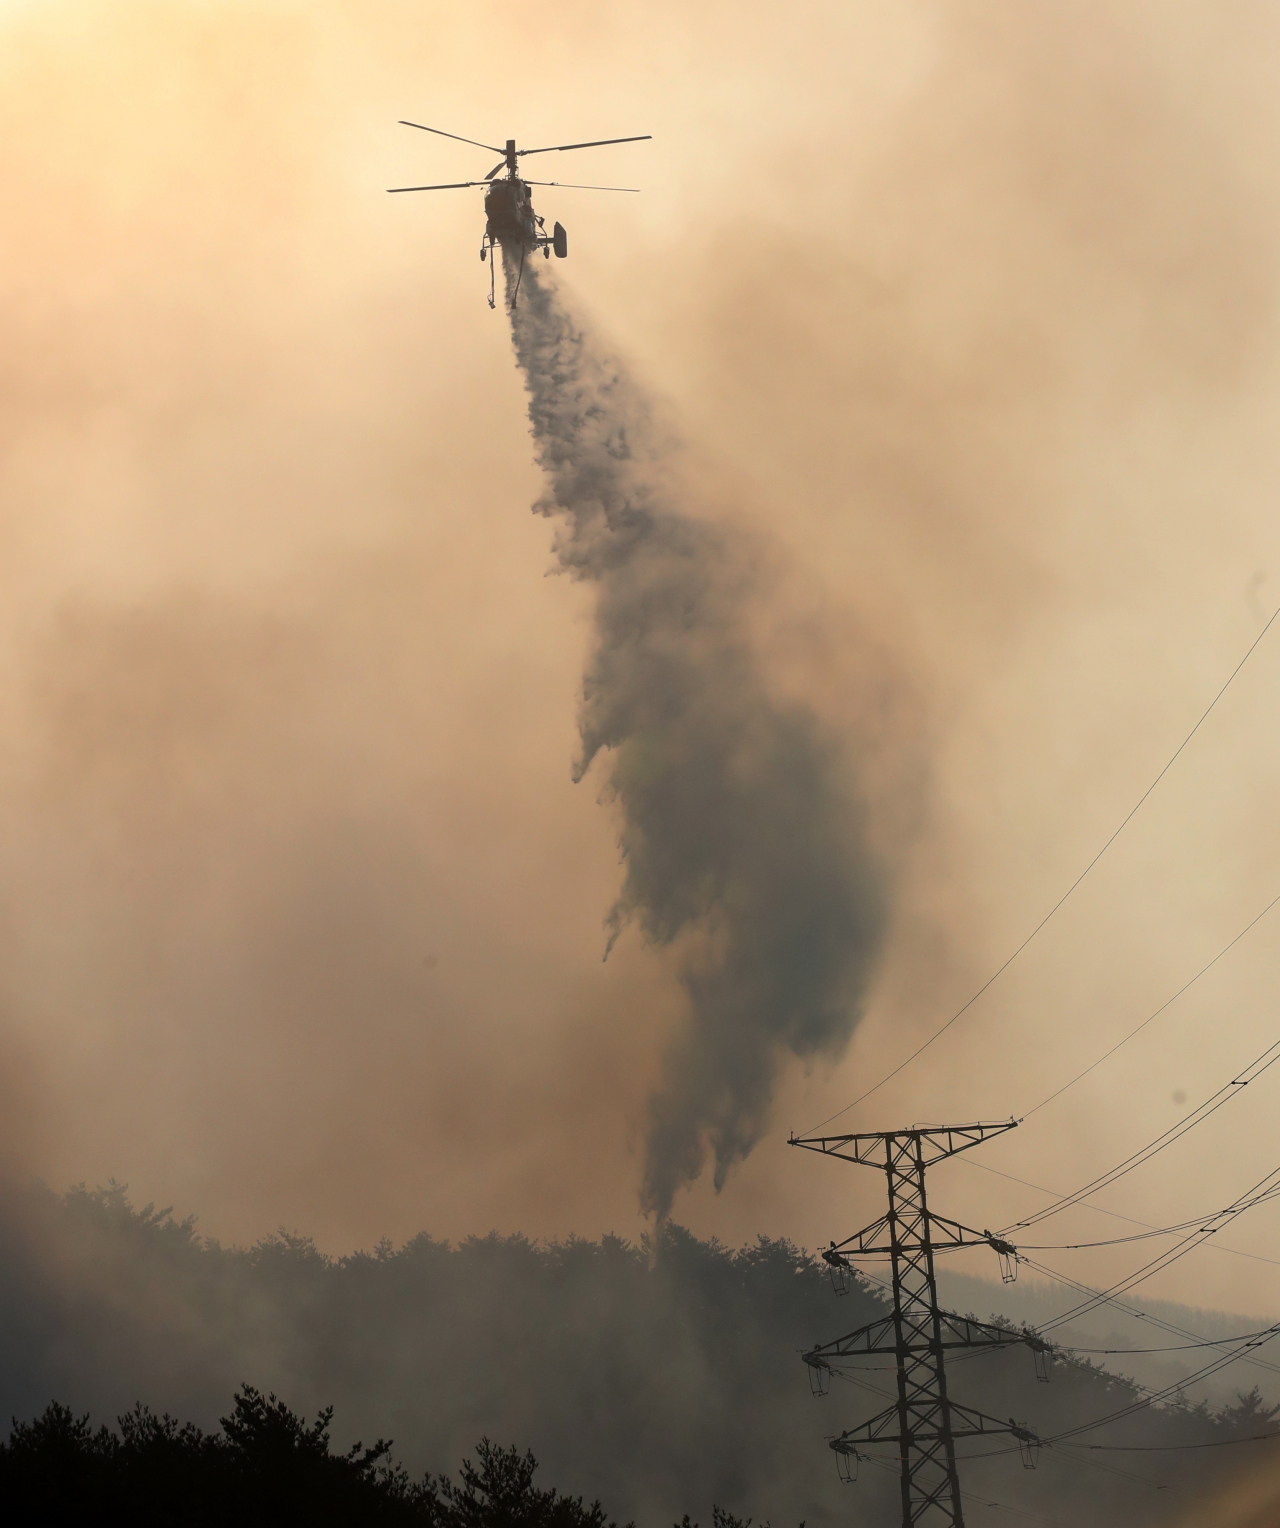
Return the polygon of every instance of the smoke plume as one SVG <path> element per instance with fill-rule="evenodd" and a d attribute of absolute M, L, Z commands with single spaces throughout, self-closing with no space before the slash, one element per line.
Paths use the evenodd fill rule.
<path fill-rule="evenodd" d="M 743 533 L 687 512 L 658 446 L 645 402 L 618 365 L 595 351 L 553 287 L 528 268 L 511 315 L 516 354 L 525 379 L 537 456 L 549 483 L 534 511 L 559 521 L 553 548 L 561 570 L 596 587 L 594 644 L 584 673 L 575 779 L 582 780 L 599 754 L 609 753 L 606 790 L 619 806 L 624 885 L 607 919 L 610 946 L 629 921 L 657 946 L 677 946 L 688 1021 L 667 1051 L 661 1082 L 651 1096 L 641 1205 L 665 1218 L 680 1184 L 698 1176 L 709 1143 L 717 1189 L 765 1130 L 775 1076 L 784 1055 L 836 1057 L 853 1034 L 886 922 L 885 874 L 868 845 L 847 759 L 808 708 L 772 696 L 751 641 L 749 619 L 759 575 L 758 550 Z M 519 273 L 507 260 L 508 305 Z"/>

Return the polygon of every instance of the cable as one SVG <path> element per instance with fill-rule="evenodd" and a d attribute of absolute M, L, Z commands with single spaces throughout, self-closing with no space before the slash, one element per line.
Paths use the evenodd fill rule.
<path fill-rule="evenodd" d="M 1278 894 L 1254 919 L 1163 1004 L 1096 1060 L 1028 1111 L 1021 1118 L 1026 1119 L 1063 1094 L 1108 1059 L 1158 1017 L 1204 975 L 1243 938 L 1280 902 Z"/>
<path fill-rule="evenodd" d="M 1170 1227 L 1156 1228 L 1128 1236 L 1075 1244 L 1031 1244 L 1019 1243 L 1019 1250 L 1035 1251 L 1082 1250 L 1128 1244 L 1178 1233 L 1194 1227 L 1199 1227 L 1223 1212 L 1196 1217 Z M 1280 1196 L 1280 1184 L 1274 1185 L 1247 1202 L 1238 1206 L 1239 1211 L 1246 1209 Z"/>
<path fill-rule="evenodd" d="M 1068 1197 L 1055 1190 L 1051 1190 L 1025 1179 L 992 1167 L 970 1156 L 964 1155 L 954 1158 L 967 1166 L 977 1168 L 1055 1198 Z M 1158 1229 L 1138 1219 L 1083 1200 L 1079 1202 L 1079 1206 L 1105 1216 L 1131 1224 L 1140 1225 L 1149 1230 Z M 1216 1241 L 1210 1244 L 1213 1249 L 1275 1266 L 1280 1266 L 1280 1259 L 1275 1259 L 1233 1248 Z"/>
<path fill-rule="evenodd" d="M 1082 1443 L 1066 1441 L 1066 1437 L 1039 1439 L 1041 1447 L 1074 1457 L 1073 1462 L 1091 1465 L 1108 1473 L 1140 1483 L 1158 1490 L 1171 1489 L 1168 1483 L 1154 1481 L 1137 1474 L 1086 1456 L 1089 1452 L 1185 1452 L 1233 1445 L 1240 1443 L 1280 1439 L 1280 1432 L 1243 1438 L 1220 1440 L 1197 1444 L 1151 1445 L 1111 1445 Z M 1015 1446 L 1007 1446 L 987 1451 L 957 1456 L 958 1462 L 1008 1456 L 1019 1451 Z"/>
<path fill-rule="evenodd" d="M 1082 1445 L 1059 1444 L 1049 1446 L 1056 1447 L 1059 1452 L 1075 1456 L 1072 1462 L 1089 1464 L 1106 1472 L 1147 1486 L 1156 1490 L 1170 1490 L 1168 1482 L 1153 1481 L 1132 1471 L 1124 1470 L 1114 1465 L 1105 1464 L 1101 1461 L 1080 1456 L 1077 1451 L 1088 1446 Z"/>
<path fill-rule="evenodd" d="M 1222 1346 L 1261 1336 L 1265 1332 L 1275 1333 L 1279 1328 L 1269 1328 L 1250 1333 L 1239 1334 L 1219 1339 L 1207 1339 L 1183 1344 L 1160 1347 L 1117 1349 L 1102 1349 L 1070 1345 L 1069 1352 L 1073 1355 L 1081 1354 L 1099 1356 L 1133 1356 L 1175 1353 Z"/>
<path fill-rule="evenodd" d="M 1032 1215 L 1005 1228 L 1000 1234 L 1007 1237 L 1017 1230 L 1026 1229 L 1100 1191 L 1143 1164 L 1208 1118 L 1247 1085 L 1265 1072 L 1280 1059 L 1280 1041 L 1276 1041 L 1231 1080 L 1174 1125 L 1117 1165 L 1075 1191 Z"/>
<path fill-rule="evenodd" d="M 1161 1390 L 1148 1395 L 1143 1398 L 1091 1422 L 1078 1425 L 1052 1437 L 1041 1441 L 1049 1446 L 1069 1440 L 1094 1429 L 1125 1418 L 1179 1392 L 1187 1385 L 1207 1377 L 1234 1362 L 1245 1348 L 1258 1346 L 1273 1339 L 1275 1332 L 1259 1341 L 1242 1345 L 1242 1349 L 1223 1356 L 1183 1379 L 1172 1383 Z"/>
<path fill-rule="evenodd" d="M 939 1028 L 902 1062 L 842 1109 L 801 1133 L 807 1136 L 845 1114 L 876 1092 L 923 1053 L 972 1007 L 1020 955 L 1071 896 L 1118 837 L 1186 748 L 1280 615 L 1278 606 L 1225 682 L 1182 742 L 1133 807 L 1067 890 L 987 981 Z"/>
<path fill-rule="evenodd" d="M 1077 1462 L 1088 1464 L 1104 1472 L 1137 1482 L 1157 1490 L 1169 1489 L 1168 1485 L 1106 1463 L 1081 1456 Z M 957 1463 L 1007 1456 L 1021 1451 L 1017 1445 L 1008 1445 L 976 1453 L 957 1454 Z M 1044 1447 L 1055 1447 L 1064 1453 L 1071 1449 L 1084 1448 L 1084 1445 L 1052 1445 L 1042 1439 L 1040 1444 Z"/>
<path fill-rule="evenodd" d="M 1188 1452 L 1265 1441 L 1271 1442 L 1280 1441 L 1280 1431 L 1193 1444 L 1153 1445 L 1130 1445 L 1074 1444 L 1071 1448 L 1111 1452 Z"/>
<path fill-rule="evenodd" d="M 1152 1313 L 1129 1305 L 1109 1294 L 1105 1295 L 1080 1281 L 1068 1277 L 1032 1259 L 1025 1259 L 1028 1266 L 1052 1280 L 1092 1296 L 1100 1296 L 1102 1302 L 1137 1320 L 1143 1321 L 1161 1330 L 1197 1341 L 1201 1340 L 1199 1334 L 1180 1327 Z M 1243 1360 L 1252 1366 L 1280 1374 L 1280 1366 L 1264 1359 L 1255 1357 Z M 1217 1342 L 1210 1340 L 1209 1346 L 1225 1345 L 1231 1339 L 1222 1339 Z"/>
<path fill-rule="evenodd" d="M 1038 1330 L 1042 1335 L 1091 1312 L 1103 1303 L 1118 1303 L 1115 1298 L 1149 1279 L 1195 1249 L 1217 1231 L 1214 1220 L 1228 1222 L 1253 1205 L 1273 1196 L 1280 1184 L 1272 1181 L 1280 1178 L 1280 1169 L 1275 1169 L 1192 1235 L 1104 1291 L 1094 1291 L 1076 1281 L 1066 1279 L 1030 1258 L 1023 1259 L 1030 1267 L 1085 1291 L 1088 1297 L 1081 1303 L 1040 1326 Z M 1238 1354 L 1233 1354 L 1209 1367 L 1204 1373 L 1213 1372 L 1224 1363 L 1233 1361 Z M 1280 1330 L 1279 1324 L 1261 1337 L 1260 1342 L 1270 1341 Z M 1240 1352 L 1258 1344 L 1245 1343 Z"/>
<path fill-rule="evenodd" d="M 1087 1313 L 1114 1295 L 1122 1294 L 1172 1265 L 1215 1233 L 1218 1228 L 1212 1221 L 1227 1223 L 1253 1204 L 1268 1196 L 1262 1189 L 1280 1177 L 1280 1169 L 1273 1169 L 1270 1173 L 1214 1217 L 1210 1222 L 1175 1246 L 1104 1291 L 1042 1326 L 1041 1331 L 1047 1331 Z"/>

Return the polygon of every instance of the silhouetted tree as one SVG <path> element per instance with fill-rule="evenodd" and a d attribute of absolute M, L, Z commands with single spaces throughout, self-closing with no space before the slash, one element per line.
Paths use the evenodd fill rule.
<path fill-rule="evenodd" d="M 468 1459 L 461 1465 L 461 1484 L 455 1484 L 445 1476 L 438 1477 L 438 1508 L 442 1528 L 614 1528 L 598 1500 L 585 1507 L 582 1497 L 572 1498 L 560 1495 L 554 1488 L 542 1489 L 532 1483 L 538 1464 L 531 1451 L 521 1455 L 514 1446 L 504 1449 L 484 1438 L 476 1449 L 478 1467 Z"/>
<path fill-rule="evenodd" d="M 221 1434 L 208 1435 L 167 1415 L 158 1417 L 141 1403 L 118 1420 L 119 1434 L 99 1428 L 55 1401 L 33 1423 L 15 1422 L 9 1443 L 0 1445 L 0 1506 L 8 1522 L 125 1521 L 140 1526 L 218 1523 L 334 1525 L 424 1523 L 433 1528 L 617 1528 L 597 1501 L 591 1504 L 533 1485 L 537 1462 L 532 1453 L 500 1448 L 484 1438 L 476 1450 L 477 1462 L 463 1461 L 460 1484 L 443 1475 L 415 1482 L 390 1459 L 390 1443 L 381 1439 L 370 1448 L 356 1442 L 345 1454 L 331 1451 L 332 1407 L 323 1409 L 309 1426 L 273 1394 L 265 1396 L 247 1383 L 236 1394 L 231 1415 L 221 1419 Z"/>

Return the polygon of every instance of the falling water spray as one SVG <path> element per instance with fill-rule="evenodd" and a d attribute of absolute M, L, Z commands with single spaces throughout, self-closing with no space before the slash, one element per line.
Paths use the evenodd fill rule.
<path fill-rule="evenodd" d="M 766 1129 L 775 1081 L 786 1056 L 835 1058 L 844 1050 L 860 1014 L 886 924 L 885 874 L 867 842 L 850 762 L 810 709 L 772 695 L 747 630 L 758 591 L 756 546 L 747 534 L 684 509 L 669 450 L 658 449 L 643 397 L 614 362 L 597 352 L 550 280 L 528 262 L 513 306 L 519 258 L 504 261 L 514 344 L 527 387 L 533 438 L 548 490 L 534 510 L 556 522 L 554 553 L 560 569 L 596 589 L 594 640 L 584 673 L 575 779 L 582 780 L 598 755 L 608 755 L 606 791 L 619 806 L 623 885 L 607 920 L 609 947 L 631 920 L 650 943 L 677 949 L 688 1014 L 665 1055 L 661 1080 L 650 1097 L 641 1207 L 663 1219 L 680 1185 L 697 1177 L 710 1147 L 717 1189 Z"/>

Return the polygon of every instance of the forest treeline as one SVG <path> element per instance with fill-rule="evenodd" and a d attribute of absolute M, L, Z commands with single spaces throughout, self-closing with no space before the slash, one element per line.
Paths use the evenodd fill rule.
<path fill-rule="evenodd" d="M 0 1194 L 0 1417 L 48 1420 L 51 1400 L 65 1419 L 133 1416 L 128 1428 L 160 1426 L 137 1402 L 191 1421 L 207 1440 L 246 1377 L 302 1416 L 334 1406 L 335 1458 L 360 1438 L 392 1438 L 409 1482 L 457 1468 L 480 1437 L 531 1450 L 566 1500 L 605 1501 L 620 1522 L 666 1523 L 723 1511 L 778 1523 L 891 1521 L 896 1485 L 890 1474 L 866 1469 L 856 1486 L 841 1486 L 826 1438 L 878 1412 L 891 1400 L 893 1374 L 877 1363 L 815 1401 L 799 1351 L 877 1318 L 885 1308 L 880 1290 L 861 1282 L 837 1299 L 821 1263 L 784 1240 L 730 1249 L 669 1226 L 657 1250 L 612 1238 L 541 1245 L 492 1235 L 452 1245 L 427 1237 L 331 1260 L 305 1238 L 281 1233 L 246 1249 L 223 1248 L 163 1211 L 133 1208 L 120 1187 L 58 1194 L 39 1187 Z M 1087 1439 L 1161 1451 L 1091 1458 L 1042 1449 L 1037 1470 L 1023 1471 L 1016 1453 L 967 1462 L 965 1488 L 1024 1511 L 1085 1514 L 1100 1525 L 1164 1520 L 1174 1491 L 1201 1487 L 1241 1452 L 1230 1447 L 1179 1452 L 1187 1444 L 1226 1443 L 1272 1425 L 1258 1396 L 1222 1412 L 1178 1402 L 1145 1409 Z M 953 1398 L 997 1417 L 1014 1416 L 1046 1438 L 1142 1399 L 1135 1383 L 1082 1359 L 1060 1358 L 1048 1384 L 1038 1382 L 1031 1354 L 1021 1348 L 952 1365 Z M 391 1466 L 382 1455 L 364 1467 L 371 1480 Z"/>
<path fill-rule="evenodd" d="M 329 1436 L 333 1410 L 325 1407 L 310 1426 L 278 1398 L 245 1384 L 215 1434 L 140 1404 L 118 1419 L 118 1430 L 98 1426 L 55 1401 L 33 1422 L 15 1422 L 7 1443 L 0 1443 L 0 1503 L 9 1522 L 126 1521 L 141 1528 L 172 1524 L 305 1523 L 310 1528 L 343 1528 L 356 1524 L 421 1525 L 425 1528 L 617 1528 L 597 1502 L 590 1504 L 533 1483 L 538 1463 L 531 1453 L 481 1440 L 472 1459 L 464 1460 L 456 1482 L 447 1474 L 413 1477 L 391 1457 L 391 1444 L 383 1440 L 335 1452 Z M 746 1528 L 717 1511 L 715 1528 Z"/>
<path fill-rule="evenodd" d="M 8 1442 L 0 1442 L 0 1502 L 10 1523 L 44 1524 L 64 1521 L 127 1522 L 134 1528 L 199 1528 L 206 1524 L 303 1523 L 309 1528 L 348 1528 L 368 1524 L 419 1525 L 423 1528 L 619 1528 L 597 1501 L 589 1504 L 533 1482 L 539 1466 L 534 1454 L 480 1440 L 473 1459 L 463 1460 L 456 1483 L 447 1473 L 415 1480 L 392 1457 L 388 1440 L 335 1453 L 330 1436 L 333 1408 L 325 1408 L 310 1426 L 278 1398 L 246 1384 L 236 1393 L 232 1410 L 214 1435 L 138 1404 L 111 1429 L 54 1402 L 34 1422 L 14 1422 Z M 752 1528 L 716 1505 L 711 1528 Z M 700 1528 L 687 1514 L 672 1528 Z"/>

